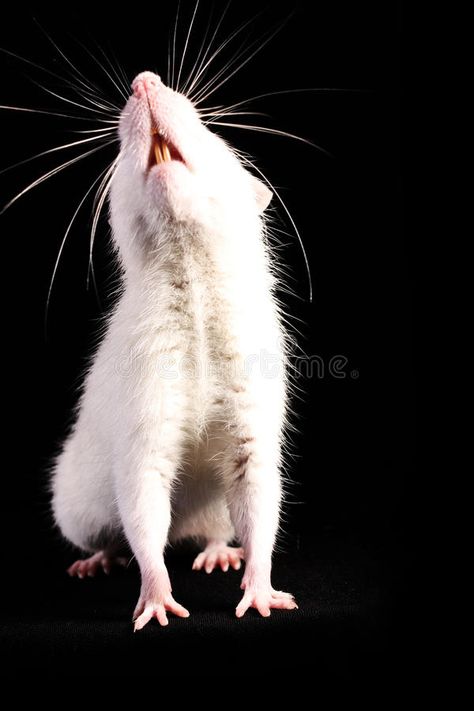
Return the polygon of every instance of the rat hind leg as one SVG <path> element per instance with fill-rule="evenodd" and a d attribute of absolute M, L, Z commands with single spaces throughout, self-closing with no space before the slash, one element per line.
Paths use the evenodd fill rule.
<path fill-rule="evenodd" d="M 105 465 L 104 456 L 100 457 L 96 446 L 86 447 L 82 441 L 85 436 L 77 435 L 68 440 L 62 453 L 57 460 L 51 483 L 53 497 L 52 505 L 55 521 L 63 536 L 77 547 L 93 555 L 83 560 L 78 560 L 68 568 L 69 575 L 82 578 L 87 576 L 91 577 L 101 570 L 108 573 L 114 563 L 123 564 L 122 553 L 123 533 L 115 502 L 112 480 L 109 472 Z M 97 465 L 102 461 L 102 466 Z"/>

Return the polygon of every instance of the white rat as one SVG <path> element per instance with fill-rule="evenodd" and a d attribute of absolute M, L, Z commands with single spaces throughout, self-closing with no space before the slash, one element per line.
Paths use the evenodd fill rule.
<path fill-rule="evenodd" d="M 235 612 L 239 618 L 252 606 L 267 617 L 271 608 L 296 609 L 293 595 L 272 589 L 271 558 L 278 526 L 281 495 L 281 449 L 287 402 L 286 339 L 274 294 L 275 282 L 265 241 L 262 213 L 271 199 L 271 191 L 244 168 L 236 153 L 204 126 L 190 100 L 164 85 L 156 74 L 144 71 L 133 80 L 133 92 L 120 117 L 121 150 L 111 189 L 110 212 L 113 238 L 123 271 L 123 290 L 85 379 L 77 420 L 54 466 L 52 482 L 54 517 L 65 538 L 94 555 L 71 566 L 68 573 L 82 577 L 110 568 L 123 541 L 129 544 L 141 571 L 141 594 L 133 617 L 137 631 L 155 616 L 161 625 L 167 625 L 167 611 L 184 618 L 190 613 L 174 600 L 163 555 L 167 543 L 190 537 L 206 545 L 192 566 L 210 572 L 216 567 L 237 569 L 244 558 L 243 597 Z M 235 537 L 243 548 L 228 547 Z"/>

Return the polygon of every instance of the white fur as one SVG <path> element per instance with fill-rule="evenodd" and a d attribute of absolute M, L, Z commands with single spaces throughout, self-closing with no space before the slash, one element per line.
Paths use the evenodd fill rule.
<path fill-rule="evenodd" d="M 270 589 L 271 557 L 277 529 L 280 498 L 280 449 L 286 406 L 285 341 L 273 292 L 274 282 L 263 237 L 260 210 L 269 200 L 268 190 L 243 168 L 236 156 L 220 138 L 208 131 L 187 99 L 161 84 L 156 76 L 144 72 L 135 81 L 135 95 L 130 98 L 121 118 L 121 157 L 111 190 L 110 211 L 113 237 L 123 269 L 123 291 L 86 376 L 77 421 L 55 465 L 53 480 L 54 517 L 65 537 L 84 550 L 94 550 L 125 537 L 137 558 L 142 576 L 142 598 L 165 596 L 163 551 L 168 541 L 190 536 L 207 541 L 239 539 L 244 546 L 246 562 L 244 582 L 248 589 Z M 170 162 L 147 170 L 152 124 L 179 150 L 186 163 Z"/>

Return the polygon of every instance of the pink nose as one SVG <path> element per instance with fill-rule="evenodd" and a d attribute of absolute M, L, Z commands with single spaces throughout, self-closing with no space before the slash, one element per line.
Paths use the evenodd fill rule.
<path fill-rule="evenodd" d="M 139 74 L 132 83 L 132 87 L 134 94 L 137 98 L 144 98 L 147 94 L 156 92 L 161 82 L 160 76 L 148 71 L 146 71 Z"/>

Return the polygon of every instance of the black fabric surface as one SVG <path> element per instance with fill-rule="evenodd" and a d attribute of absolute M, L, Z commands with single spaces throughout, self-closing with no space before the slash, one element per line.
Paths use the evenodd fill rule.
<path fill-rule="evenodd" d="M 331 532 L 290 542 L 275 556 L 274 586 L 295 593 L 300 608 L 293 612 L 273 611 L 270 619 L 263 619 L 252 609 L 239 621 L 233 615 L 240 597 L 239 584 L 242 572 L 195 573 L 190 569 L 195 551 L 186 547 L 169 553 L 168 561 L 175 597 L 191 611 L 188 619 L 169 618 L 169 626 L 163 629 L 153 620 L 139 633 L 133 633 L 131 617 L 139 592 L 139 572 L 133 564 L 126 570 L 116 570 L 113 574 L 85 580 L 69 579 L 64 566 L 75 558 L 69 550 L 62 560 L 42 561 L 40 557 L 18 561 L 18 575 L 11 576 L 6 587 L 7 605 L 3 604 L 2 647 L 4 657 L 3 668 L 9 677 L 17 675 L 55 680 L 63 679 L 104 678 L 104 674 L 125 675 L 129 680 L 160 671 L 168 676 L 198 675 L 235 670 L 246 676 L 285 672 L 302 681 L 317 679 L 328 682 L 340 680 L 359 685 L 380 683 L 394 674 L 394 646 L 396 639 L 396 613 L 400 593 L 394 562 L 387 548 L 377 552 Z M 395 668 L 403 675 L 403 663 Z"/>

